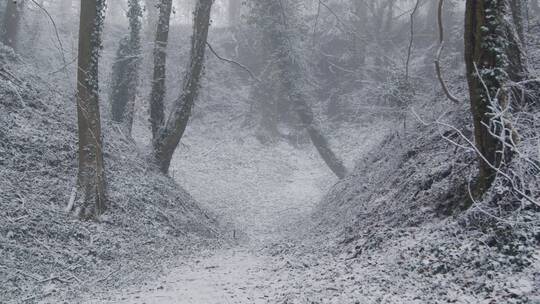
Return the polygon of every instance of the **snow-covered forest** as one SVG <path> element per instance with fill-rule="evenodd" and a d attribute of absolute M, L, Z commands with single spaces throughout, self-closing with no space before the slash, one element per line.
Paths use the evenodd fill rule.
<path fill-rule="evenodd" d="M 540 0 L 0 0 L 0 281 L 0 303 L 186 303 L 201 304 L 540 303 Z"/>

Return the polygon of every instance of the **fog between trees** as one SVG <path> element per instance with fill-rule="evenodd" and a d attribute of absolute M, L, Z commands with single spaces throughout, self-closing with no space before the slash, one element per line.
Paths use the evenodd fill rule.
<path fill-rule="evenodd" d="M 134 246 L 137 238 L 164 238 L 154 244 L 166 256 L 183 242 L 191 249 L 200 243 L 238 246 L 255 267 L 274 265 L 276 257 L 311 265 L 314 273 L 281 268 L 284 277 L 294 272 L 306 282 L 319 282 L 324 269 L 348 269 L 333 278 L 347 282 L 322 292 L 308 287 L 310 298 L 300 296 L 301 284 L 278 296 L 278 279 L 260 297 L 271 303 L 316 299 L 313 303 L 329 303 L 333 299 L 374 303 L 388 295 L 389 303 L 398 303 L 397 293 L 409 292 L 411 304 L 419 293 L 425 302 L 507 301 L 521 303 L 538 300 L 540 295 L 529 286 L 537 285 L 540 150 L 538 146 L 540 9 L 538 0 L 153 0 L 4 0 L 0 4 L 2 113 L 0 163 L 4 177 L 0 178 L 7 225 L 0 246 L 11 259 L 2 266 L 10 283 L 6 300 L 38 300 L 27 293 L 35 283 L 24 281 L 20 288 L 17 274 L 38 267 L 39 258 L 25 264 L 16 258 L 40 247 L 34 232 L 44 228 L 47 216 L 53 220 L 44 245 L 57 260 L 63 260 L 59 236 L 70 238 L 65 229 L 84 227 L 90 236 L 104 239 L 97 252 L 105 252 L 112 244 Z M 365 281 L 345 278 L 353 270 L 367 277 L 376 272 L 414 273 L 412 281 L 393 281 L 362 293 L 354 288 Z M 246 254 L 246 245 L 270 250 L 271 262 Z M 483 276 L 484 266 L 493 272 L 485 284 L 468 291 L 467 282 Z M 102 275 L 104 270 L 81 258 L 88 279 Z M 397 261 L 407 256 L 406 267 L 376 259 L 380 249 Z M 312 250 L 321 265 L 312 265 L 302 258 L 304 250 Z M 140 248 L 132 252 L 142 266 L 151 263 Z M 418 237 L 418 248 L 433 250 L 428 257 L 407 245 Z M 36 282 L 59 276 L 51 265 Z M 91 293 L 73 289 L 62 296 L 77 298 Z M 525 277 L 521 285 L 503 289 L 515 276 Z M 436 296 L 433 287 L 445 283 L 447 294 Z M 210 263 L 221 255 L 232 260 L 230 251 L 215 251 Z M 451 248 L 453 256 L 437 255 L 435 248 Z M 236 287 L 253 280 L 241 272 Z M 382 264 L 368 265 L 362 256 L 372 257 Z M 111 268 L 121 264 L 121 258 L 111 258 Z M 202 302 L 206 301 L 192 291 L 187 295 Z M 425 260 L 441 266 L 417 266 Z M 218 298 L 220 290 L 212 287 L 208 292 Z M 51 193 L 46 193 L 43 182 L 51 182 Z M 443 278 L 431 279 L 431 274 L 449 274 Z M 487 263 L 500 256 L 500 266 Z M 25 197 L 33 197 L 30 212 Z M 30 179 L 31 166 L 40 167 Z M 466 279 L 459 273 L 473 271 Z M 463 266 L 455 262 L 465 255 Z M 129 249 L 121 254 L 129 260 Z M 68 287 L 68 279 L 57 279 Z M 54 292 L 41 292 L 45 298 Z"/>

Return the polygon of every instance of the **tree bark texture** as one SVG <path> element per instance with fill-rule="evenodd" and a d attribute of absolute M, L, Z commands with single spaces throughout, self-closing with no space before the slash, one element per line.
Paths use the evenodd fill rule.
<path fill-rule="evenodd" d="M 164 100 L 166 92 L 166 61 L 170 19 L 172 8 L 172 0 L 162 0 L 159 5 L 159 15 L 155 40 L 154 50 L 153 54 L 154 58 L 154 66 L 150 102 L 150 119 L 153 137 L 154 141 L 158 137 L 158 133 L 164 121 Z"/>
<path fill-rule="evenodd" d="M 105 0 L 81 0 L 81 6 L 79 36 L 77 87 L 77 106 L 79 150 L 77 189 L 78 204 L 75 209 L 81 218 L 89 218 L 102 214 L 106 208 L 105 180 L 100 119 L 98 77 L 98 61 L 101 44 L 101 30 L 103 25 Z"/>
<path fill-rule="evenodd" d="M 117 123 L 121 124 L 122 127 L 130 136 L 132 128 L 135 105 L 135 101 L 137 94 L 137 90 L 139 79 L 139 69 L 141 65 L 141 45 L 142 9 L 138 0 L 128 0 L 129 8 L 127 14 L 129 25 L 130 35 L 121 40 L 117 53 L 116 59 L 113 65 L 113 71 L 111 95 L 110 94 L 112 120 Z"/>
<path fill-rule="evenodd" d="M 211 11 L 214 0 L 198 0 L 196 6 L 194 15 L 193 32 L 191 42 L 191 49 L 189 63 L 183 81 L 183 89 L 181 94 L 174 103 L 172 112 L 165 123 L 158 129 L 157 135 L 154 139 L 154 156 L 160 169 L 164 173 L 168 173 L 172 157 L 186 129 L 191 113 L 194 104 L 198 96 L 201 77 L 203 73 L 206 46 L 210 22 Z"/>
<path fill-rule="evenodd" d="M 505 108 L 507 101 L 507 96 L 505 87 L 507 63 L 505 53 L 504 16 L 506 9 L 505 0 L 467 0 L 466 5 L 465 36 L 465 59 L 470 96 L 471 110 L 473 119 L 475 143 L 480 154 L 478 159 L 479 171 L 475 194 L 479 196 L 486 192 L 493 183 L 496 173 L 494 167 L 498 168 L 509 154 L 497 138 L 492 135 L 490 131 L 498 134 L 502 126 L 493 120 L 494 112 L 490 107 L 494 104 Z"/>

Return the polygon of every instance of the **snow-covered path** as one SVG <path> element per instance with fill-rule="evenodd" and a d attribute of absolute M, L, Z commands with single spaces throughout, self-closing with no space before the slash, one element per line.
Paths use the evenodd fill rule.
<path fill-rule="evenodd" d="M 107 291 L 85 303 L 96 303 L 232 304 L 287 303 L 291 304 L 334 303 L 344 304 L 369 303 L 386 296 L 386 292 L 381 291 L 376 281 L 371 287 L 365 286 L 364 269 L 356 266 L 345 256 L 335 256 L 330 253 L 316 249 L 311 242 L 303 242 L 302 236 L 309 235 L 305 229 L 312 220 L 310 215 L 323 196 L 337 181 L 313 147 L 307 144 L 300 150 L 283 141 L 263 146 L 253 135 L 239 127 L 219 127 L 211 122 L 205 121 L 191 126 L 175 156 L 170 174 L 202 205 L 216 214 L 220 219 L 236 228 L 236 234 L 241 240 L 239 246 L 197 253 L 191 257 L 180 256 L 173 262 L 176 266 L 167 270 L 164 275 L 156 280 L 143 282 L 129 288 L 111 293 Z M 347 167 L 351 168 L 360 148 L 365 148 L 377 142 L 370 132 L 362 132 L 360 136 L 352 136 L 345 130 L 340 138 L 333 138 L 341 144 L 339 153 L 346 161 Z"/>
<path fill-rule="evenodd" d="M 221 139 L 217 147 L 209 149 L 211 143 L 201 145 L 200 136 L 192 141 L 187 137 L 183 151 L 178 153 L 172 174 L 182 186 L 204 206 L 248 236 L 250 243 L 258 247 L 279 238 L 290 235 L 304 217 L 309 215 L 322 196 L 337 180 L 327 168 L 313 148 L 299 150 L 282 141 L 274 145 L 262 145 L 253 137 Z M 220 140 L 216 138 L 209 141 L 215 142 Z"/>
<path fill-rule="evenodd" d="M 143 287 L 132 288 L 107 301 L 113 303 L 177 303 L 210 304 L 239 303 L 268 303 L 269 296 L 265 291 L 268 284 L 271 261 L 269 257 L 252 252 L 245 248 L 234 248 L 236 249 L 221 250 L 214 252 L 210 255 L 185 261 L 180 267 L 171 270 L 169 274 L 164 277 L 159 281 Z"/>
<path fill-rule="evenodd" d="M 196 304 L 257 303 L 273 303 L 280 288 L 288 285 L 290 273 L 281 271 L 284 265 L 291 265 L 281 257 L 269 253 L 276 244 L 295 236 L 304 219 L 309 215 L 315 205 L 335 180 L 314 151 L 296 149 L 285 143 L 270 147 L 262 145 L 253 139 L 239 142 L 237 138 L 222 139 L 219 148 L 208 148 L 219 139 L 208 138 L 209 144 L 201 143 L 200 134 L 195 138 L 187 137 L 182 150 L 177 154 L 171 173 L 200 203 L 236 228 L 239 236 L 245 239 L 239 247 L 206 252 L 189 258 L 183 257 L 176 268 L 172 269 L 156 282 L 147 282 L 99 299 L 94 299 L 88 303 L 192 303 Z"/>

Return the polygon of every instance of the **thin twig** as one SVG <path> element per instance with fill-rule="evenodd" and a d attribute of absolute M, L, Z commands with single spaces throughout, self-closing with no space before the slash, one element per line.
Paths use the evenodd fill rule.
<path fill-rule="evenodd" d="M 54 71 L 47 74 L 49 76 L 53 75 L 63 70 L 65 70 L 65 68 L 74 63 L 78 60 L 78 56 L 75 56 L 72 60 L 58 69 Z"/>
<path fill-rule="evenodd" d="M 111 271 L 108 275 L 101 279 L 97 280 L 97 282 L 102 282 L 107 280 L 115 273 L 119 271 L 120 271 L 121 268 L 119 267 L 118 269 Z"/>
<path fill-rule="evenodd" d="M 34 279 L 35 281 L 39 281 L 43 279 L 38 277 L 37 277 L 33 275 L 26 273 L 18 269 L 14 268 L 12 268 L 15 272 L 27 277 Z M 11 269 L 9 267 L 2 265 L 0 265 L 0 267 L 7 269 Z"/>
<path fill-rule="evenodd" d="M 498 174 L 503 177 L 509 182 L 511 187 L 515 192 L 528 201 L 533 204 L 540 207 L 540 203 L 523 191 L 519 189 L 515 183 L 515 180 L 508 175 L 508 174 L 504 172 L 498 167 L 493 164 L 488 160 L 486 158 L 473 142 L 458 129 L 454 126 L 437 120 L 431 123 L 427 123 L 422 119 L 420 117 L 412 107 L 411 111 L 418 121 L 424 125 L 427 126 L 434 124 L 446 127 L 451 129 L 457 133 L 473 150 L 488 166 Z M 446 139 L 453 143 L 454 142 L 446 138 Z"/>
<path fill-rule="evenodd" d="M 328 4 L 321 0 L 319 0 L 319 6 L 321 5 L 327 9 L 335 18 L 337 22 L 344 28 L 336 27 L 345 33 L 350 34 L 354 36 L 358 39 L 365 42 L 366 40 L 365 38 L 358 35 L 357 35 L 355 31 L 348 29 L 348 28 L 347 24 L 343 21 L 341 19 Z"/>
<path fill-rule="evenodd" d="M 59 35 L 58 29 L 54 20 L 48 11 L 40 4 L 36 1 L 35 0 L 31 0 L 34 4 L 40 8 L 48 17 L 52 24 L 55 32 L 56 38 L 59 44 L 60 50 L 60 51 L 64 65 L 67 66 L 66 60 L 65 58 L 63 46 Z"/>
<path fill-rule="evenodd" d="M 251 71 L 251 70 L 244 65 L 233 60 L 225 58 L 219 55 L 213 48 L 207 40 L 206 44 L 211 52 L 219 59 L 221 60 L 235 65 L 246 71 L 250 76 L 252 78 L 256 81 L 260 83 L 261 82 Z"/>
<path fill-rule="evenodd" d="M 33 300 L 39 297 L 40 298 L 46 297 L 50 295 L 53 292 L 49 292 L 39 295 L 35 295 L 22 299 L 22 302 L 26 302 L 32 300 Z"/>

